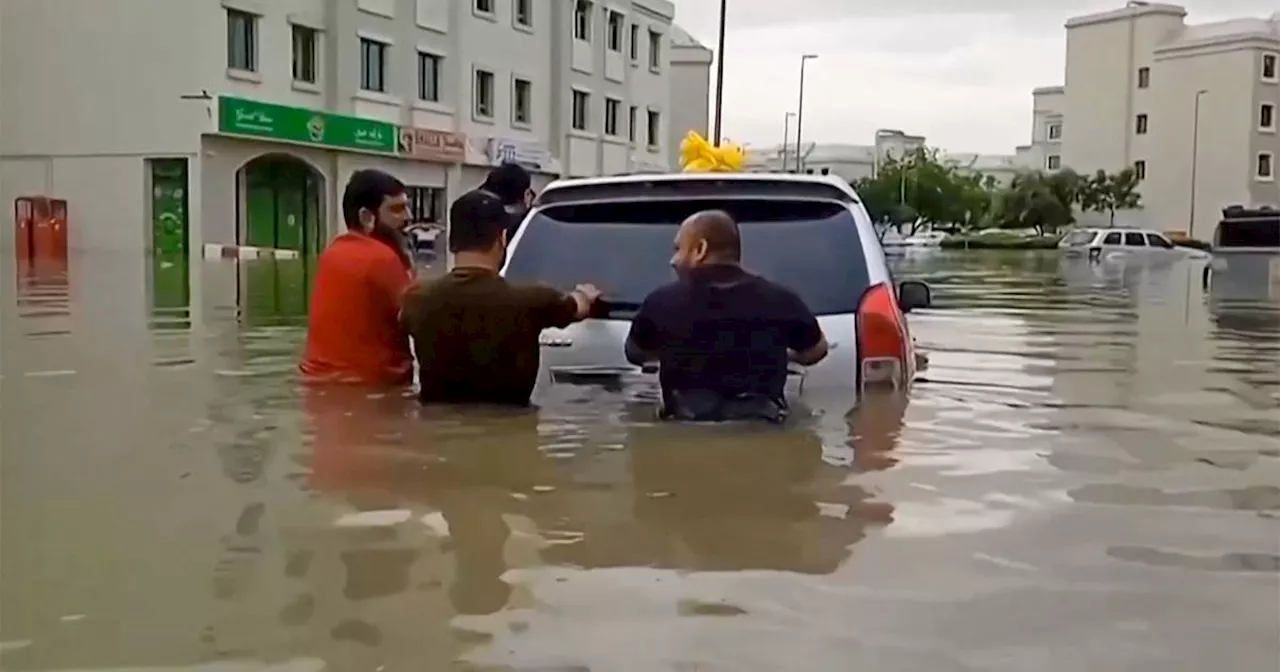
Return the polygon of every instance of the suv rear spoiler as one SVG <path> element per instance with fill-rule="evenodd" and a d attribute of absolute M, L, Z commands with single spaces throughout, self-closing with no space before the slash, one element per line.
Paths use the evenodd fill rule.
<path fill-rule="evenodd" d="M 738 179 L 728 176 L 722 179 L 674 180 L 669 179 L 639 180 L 561 186 L 543 191 L 535 203 L 540 206 L 625 201 L 649 198 L 658 199 L 689 199 L 722 198 L 730 195 L 752 198 L 806 199 L 854 203 L 859 202 L 836 186 L 816 181 Z"/>

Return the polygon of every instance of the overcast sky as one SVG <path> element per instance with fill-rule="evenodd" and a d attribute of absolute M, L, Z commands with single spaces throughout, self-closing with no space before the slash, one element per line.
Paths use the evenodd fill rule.
<path fill-rule="evenodd" d="M 821 58 L 806 65 L 805 140 L 869 145 L 877 128 L 892 128 L 926 136 L 930 144 L 952 151 L 1007 153 L 1030 139 L 1030 90 L 1035 87 L 1061 84 L 1064 64 L 1064 21 L 1071 16 L 1121 7 L 1125 0 L 729 0 L 724 103 L 724 136 L 754 145 L 780 143 L 785 112 L 796 110 L 800 54 L 815 53 Z M 1199 23 L 1245 16 L 1265 17 L 1280 9 L 1280 0 L 1187 0 L 1188 22 Z M 713 50 L 716 46 L 719 5 L 718 0 L 675 0 L 678 23 Z"/>

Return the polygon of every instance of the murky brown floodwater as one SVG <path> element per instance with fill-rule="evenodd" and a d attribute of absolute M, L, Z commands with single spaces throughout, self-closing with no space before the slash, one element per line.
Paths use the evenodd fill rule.
<path fill-rule="evenodd" d="M 1062 267 L 1051 257 L 970 254 L 905 261 L 898 273 L 930 280 L 939 306 L 911 320 L 933 363 L 907 403 L 877 398 L 845 418 L 827 417 L 780 431 L 654 426 L 624 394 L 576 387 L 547 396 L 537 413 L 500 416 L 423 411 L 404 399 L 306 392 L 293 375 L 306 301 L 302 266 L 250 266 L 210 261 L 187 288 L 176 269 L 104 253 L 76 260 L 67 276 L 18 279 L 8 264 L 1 279 L 0 667 L 7 670 L 590 670 L 594 672 L 665 670 L 1275 671 L 1280 659 L 1280 304 L 1215 306 L 1201 296 L 1198 267 Z"/>

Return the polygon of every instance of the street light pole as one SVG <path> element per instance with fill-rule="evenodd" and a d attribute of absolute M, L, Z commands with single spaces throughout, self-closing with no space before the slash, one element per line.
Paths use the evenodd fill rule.
<path fill-rule="evenodd" d="M 786 112 L 784 118 L 784 136 L 782 146 L 782 161 L 781 172 L 785 173 L 787 171 L 788 161 L 789 127 L 790 121 L 792 117 L 797 115 L 793 112 Z"/>
<path fill-rule="evenodd" d="M 803 173 L 802 127 L 804 108 L 804 89 L 805 67 L 807 61 L 818 58 L 816 54 L 805 54 L 801 56 L 800 70 L 799 93 L 797 116 L 797 133 L 796 150 L 797 156 L 796 163 L 797 173 Z"/>
<path fill-rule="evenodd" d="M 717 75 L 715 104 L 714 144 L 719 146 L 722 138 L 722 112 L 724 77 L 724 61 L 727 7 L 727 0 L 721 0 L 720 5 L 718 42 L 716 57 L 717 63 Z"/>
<path fill-rule="evenodd" d="M 1194 97 L 1193 118 L 1193 137 L 1190 173 L 1189 218 L 1187 235 L 1194 238 L 1194 227 L 1196 212 L 1196 199 L 1198 164 L 1198 135 L 1201 97 L 1209 91 L 1202 89 L 1196 92 Z"/>

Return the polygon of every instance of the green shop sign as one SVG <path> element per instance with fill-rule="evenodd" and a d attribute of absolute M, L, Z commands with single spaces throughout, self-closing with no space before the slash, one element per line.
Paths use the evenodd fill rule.
<path fill-rule="evenodd" d="M 224 96 L 219 98 L 219 132 L 282 141 L 361 151 L 394 154 L 397 150 L 397 130 L 394 125 L 383 122 Z"/>

